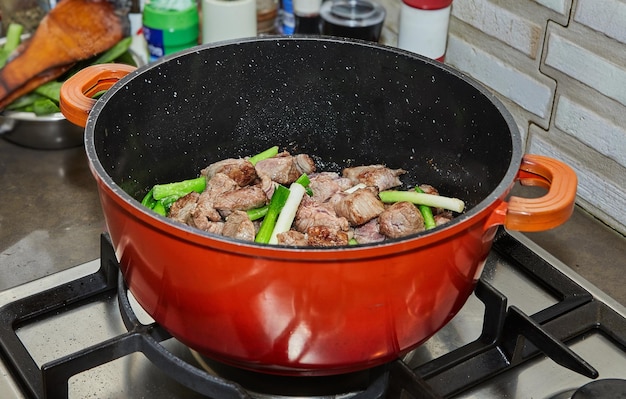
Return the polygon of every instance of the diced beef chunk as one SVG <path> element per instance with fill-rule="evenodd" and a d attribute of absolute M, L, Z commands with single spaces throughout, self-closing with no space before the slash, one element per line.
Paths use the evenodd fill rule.
<path fill-rule="evenodd" d="M 239 188 L 238 184 L 232 179 L 225 174 L 221 173 L 216 173 L 207 181 L 207 185 L 205 189 L 200 195 L 197 201 L 197 205 L 191 216 L 194 226 L 203 230 L 207 230 L 208 222 L 217 222 L 222 220 L 221 216 L 214 206 L 215 199 L 226 192 L 232 191 Z"/>
<path fill-rule="evenodd" d="M 438 190 L 434 187 L 428 184 L 423 184 L 419 185 L 419 187 L 424 193 L 434 195 L 439 195 L 439 194 Z"/>
<path fill-rule="evenodd" d="M 380 227 L 380 232 L 386 236 L 392 238 L 398 238 L 425 230 L 423 218 L 419 210 L 414 204 L 407 202 L 397 202 L 387 208 L 380 214 L 378 219 Z"/>
<path fill-rule="evenodd" d="M 296 169 L 298 172 L 298 177 L 303 174 L 307 174 L 308 175 L 314 173 L 316 170 L 315 162 L 309 155 L 305 154 L 298 154 L 293 157 L 294 159 Z"/>
<path fill-rule="evenodd" d="M 260 184 L 259 184 L 261 188 L 265 193 L 268 200 L 270 200 L 278 184 L 270 179 L 268 175 L 263 175 L 261 176 L 260 177 Z"/>
<path fill-rule="evenodd" d="M 206 223 L 203 229 L 203 230 L 213 234 L 222 235 L 223 230 L 225 223 L 220 221 L 218 222 L 211 222 L 211 221 Z"/>
<path fill-rule="evenodd" d="M 349 244 L 349 236 L 345 231 L 325 226 L 312 226 L 307 231 L 308 245 L 316 247 L 344 246 Z"/>
<path fill-rule="evenodd" d="M 171 205 L 169 212 L 167 216 L 177 221 L 182 223 L 187 224 L 192 217 L 192 215 L 197 206 L 197 202 L 200 196 L 200 194 L 196 192 L 192 192 L 180 198 Z"/>
<path fill-rule="evenodd" d="M 383 165 L 371 165 L 369 166 L 360 166 L 344 169 L 343 176 L 350 179 L 355 184 L 362 183 L 369 187 L 376 187 L 380 191 L 388 190 L 388 189 L 402 185 L 399 176 L 407 172 L 402 169 L 390 169 Z"/>
<path fill-rule="evenodd" d="M 312 192 L 312 198 L 319 202 L 324 202 L 331 198 L 334 194 L 345 191 L 351 187 L 352 183 L 349 179 L 341 177 L 338 173 L 332 172 L 323 172 L 319 173 L 316 173 L 310 176 L 310 183 L 309 187 Z"/>
<path fill-rule="evenodd" d="M 441 225 L 449 222 L 453 219 L 453 215 L 452 212 L 448 211 L 444 211 L 434 215 L 434 218 L 436 226 L 440 226 Z"/>
<path fill-rule="evenodd" d="M 308 242 L 307 238 L 304 233 L 294 230 L 289 230 L 289 231 L 282 233 L 277 234 L 277 238 L 278 244 L 282 245 L 297 246 L 307 246 Z"/>
<path fill-rule="evenodd" d="M 331 210 L 326 206 L 315 201 L 305 195 L 296 214 L 294 222 L 294 227 L 299 231 L 305 233 L 310 228 L 314 226 L 325 226 L 339 230 L 345 231 L 349 231 L 349 223 L 346 218 L 337 216 L 335 212 Z"/>
<path fill-rule="evenodd" d="M 256 163 L 256 171 L 259 176 L 266 175 L 279 184 L 287 185 L 292 183 L 304 173 L 309 174 L 315 172 L 315 165 L 313 160 L 306 154 L 299 154 L 295 156 L 291 156 L 288 152 L 283 152 L 274 157 L 263 160 Z"/>
<path fill-rule="evenodd" d="M 201 194 L 199 199 L 197 205 L 192 214 L 192 220 L 194 225 L 200 229 L 204 229 L 205 223 L 211 222 L 217 222 L 222 220 L 222 218 L 218 211 L 213 207 L 213 201 L 209 200 L 208 197 Z"/>
<path fill-rule="evenodd" d="M 379 227 L 378 218 L 371 220 L 363 225 L 359 226 L 354 229 L 354 238 L 358 244 L 365 244 L 372 243 L 381 242 L 385 240 L 385 235 L 381 234 Z"/>
<path fill-rule="evenodd" d="M 226 192 L 218 196 L 213 203 L 214 208 L 218 210 L 222 216 L 226 217 L 232 212 L 236 210 L 247 210 L 257 208 L 265 205 L 267 201 L 267 197 L 261 186 L 255 185 L 257 186 L 248 186 Z"/>
<path fill-rule="evenodd" d="M 254 241 L 255 237 L 255 227 L 245 211 L 234 211 L 227 217 L 223 228 L 222 235 L 229 237 L 246 241 Z"/>
<path fill-rule="evenodd" d="M 291 230 L 278 235 L 278 245 L 326 247 L 349 245 L 352 236 L 360 245 L 381 242 L 389 238 L 399 238 L 425 230 L 422 214 L 417 206 L 408 202 L 383 204 L 378 195 L 382 191 L 401 186 L 400 176 L 407 172 L 402 169 L 391 169 L 383 165 L 358 166 L 344 169 L 342 174 L 328 171 L 318 173 L 313 159 L 307 154 L 292 155 L 285 151 L 274 157 L 260 161 L 253 166 L 247 159 L 227 159 L 213 163 L 200 172 L 207 180 L 206 189 L 200 194 L 193 192 L 181 198 L 172 205 L 168 214 L 170 218 L 205 231 L 244 241 L 254 241 L 262 220 L 251 221 L 245 211 L 267 205 L 278 185 L 290 185 L 305 172 L 310 178 L 311 196 L 305 195 L 298 207 Z M 435 222 L 438 226 L 448 222 L 453 218 L 453 212 L 433 208 Z M 424 183 L 419 187 L 428 194 L 440 194 L 433 186 Z"/>
<path fill-rule="evenodd" d="M 231 158 L 213 163 L 201 171 L 201 174 L 206 176 L 209 179 L 213 178 L 216 174 L 221 173 L 226 175 L 232 179 L 241 187 L 245 186 L 254 182 L 257 177 L 256 170 L 253 164 L 244 159 L 235 159 Z"/>
<path fill-rule="evenodd" d="M 217 173 L 211 177 L 208 181 L 205 189 L 202 194 L 206 196 L 206 198 L 212 201 L 223 193 L 235 190 L 239 188 L 238 183 L 227 175 L 221 173 Z"/>
<path fill-rule="evenodd" d="M 374 218 L 375 218 L 385 210 L 384 205 L 380 200 L 375 193 L 368 189 L 360 189 L 352 193 L 345 195 L 335 204 L 334 208 L 338 216 L 344 217 L 349 221 L 351 225 L 356 226 L 363 224 Z"/>

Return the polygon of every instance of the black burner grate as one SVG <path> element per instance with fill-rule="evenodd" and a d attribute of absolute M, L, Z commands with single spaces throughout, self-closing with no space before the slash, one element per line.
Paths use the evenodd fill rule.
<path fill-rule="evenodd" d="M 160 343 L 172 337 L 157 324 L 144 325 L 138 320 L 129 302 L 126 289 L 108 235 L 102 235 L 101 267 L 93 274 L 13 302 L 0 308 L 0 353 L 28 397 L 37 398 L 67 398 L 69 377 L 135 352 L 141 352 L 157 366 L 181 384 L 207 397 L 223 399 L 234 398 L 250 398 L 251 394 L 238 383 L 211 374 L 175 356 Z M 565 343 L 591 330 L 599 330 L 626 351 L 626 320 L 602 303 L 597 301 L 587 292 L 501 229 L 494 243 L 494 250 L 525 272 L 560 299 L 558 303 L 531 316 L 526 315 L 514 306 L 507 306 L 507 298 L 486 282 L 480 280 L 474 293 L 486 305 L 482 333 L 476 341 L 413 369 L 400 360 L 365 371 L 366 382 L 352 398 L 357 399 L 397 398 L 416 399 L 429 399 L 450 397 L 543 353 L 558 363 L 591 378 L 596 378 L 597 372 L 568 348 Z M 63 310 L 99 300 L 117 293 L 122 319 L 129 332 L 39 366 L 35 362 L 17 335 L 16 330 L 26 323 Z"/>

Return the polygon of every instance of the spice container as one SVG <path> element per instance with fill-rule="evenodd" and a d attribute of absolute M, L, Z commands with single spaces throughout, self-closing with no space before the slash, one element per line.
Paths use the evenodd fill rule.
<path fill-rule="evenodd" d="M 199 36 L 199 16 L 197 6 L 195 1 L 189 0 L 170 1 L 164 0 L 146 0 L 143 11 L 143 31 L 147 44 L 149 56 L 149 61 L 153 61 L 165 55 L 170 54 L 197 45 Z"/>
<path fill-rule="evenodd" d="M 277 0 L 256 0 L 257 26 L 257 34 L 268 34 L 275 33 L 276 29 L 276 22 L 278 14 L 278 4 Z"/>
<path fill-rule="evenodd" d="M 321 33 L 327 35 L 351 38 L 378 42 L 380 37 L 386 13 L 384 8 L 380 5 L 370 0 L 333 0 L 324 2 L 321 7 L 320 13 L 321 17 Z"/>
<path fill-rule="evenodd" d="M 402 0 L 399 21 L 398 47 L 436 60 L 443 61 L 445 56 L 449 22 L 452 0 Z"/>
<path fill-rule="evenodd" d="M 253 37 L 257 35 L 257 23 L 256 0 L 203 0 L 202 5 L 203 22 L 202 31 L 202 43 L 209 43 L 226 40 L 249 37 Z"/>
<path fill-rule="evenodd" d="M 320 12 L 322 0 L 293 0 L 293 11 L 295 18 L 295 34 L 320 34 Z"/>
<path fill-rule="evenodd" d="M 295 31 L 295 17 L 293 7 L 293 0 L 281 0 L 281 5 L 279 15 L 279 33 L 286 35 L 292 35 Z"/>

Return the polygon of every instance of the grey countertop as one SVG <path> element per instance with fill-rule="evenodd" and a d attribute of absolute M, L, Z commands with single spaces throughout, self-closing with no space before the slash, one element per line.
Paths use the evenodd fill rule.
<path fill-rule="evenodd" d="M 95 181 L 92 176 L 82 147 L 59 150 L 39 150 L 23 148 L 0 138 L 0 291 L 94 259 L 99 257 L 100 234 L 105 229 Z M 571 219 L 561 227 L 546 232 L 527 234 L 530 238 L 568 266 L 621 303 L 626 304 L 626 239 L 578 207 Z"/>

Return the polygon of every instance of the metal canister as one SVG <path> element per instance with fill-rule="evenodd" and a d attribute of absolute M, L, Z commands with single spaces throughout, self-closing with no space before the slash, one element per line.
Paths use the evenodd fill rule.
<path fill-rule="evenodd" d="M 324 2 L 321 7 L 320 13 L 321 17 L 321 33 L 327 35 L 359 39 L 377 42 L 379 41 L 386 14 L 385 9 L 379 4 L 369 0 L 334 0 Z"/>

